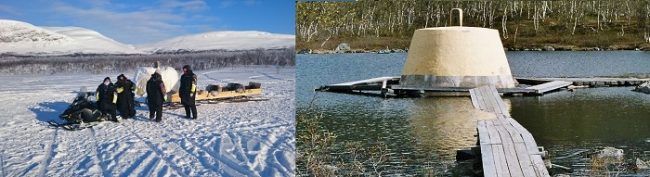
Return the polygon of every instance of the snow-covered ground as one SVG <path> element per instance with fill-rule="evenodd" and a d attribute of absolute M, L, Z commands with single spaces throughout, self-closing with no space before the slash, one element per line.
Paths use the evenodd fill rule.
<path fill-rule="evenodd" d="M 240 82 L 245 83 L 252 81 L 261 82 L 264 90 L 263 97 L 271 99 L 267 101 L 253 102 L 206 104 L 198 106 L 199 120 L 189 120 L 180 117 L 185 114 L 183 109 L 171 110 L 164 110 L 162 123 L 147 121 L 148 113 L 146 107 L 137 107 L 137 118 L 124 120 L 120 123 L 104 122 L 94 127 L 76 131 L 48 128 L 45 122 L 49 120 L 58 120 L 58 115 L 65 109 L 75 96 L 74 92 L 84 85 L 93 91 L 106 75 L 9 76 L 0 76 L 0 176 L 293 176 L 295 167 L 294 161 L 295 153 L 294 68 L 281 68 L 261 66 L 229 68 L 206 71 L 197 71 L 200 88 L 210 83 Z M 114 80 L 118 73 L 108 75 Z M 127 73 L 128 78 L 133 74 Z"/>

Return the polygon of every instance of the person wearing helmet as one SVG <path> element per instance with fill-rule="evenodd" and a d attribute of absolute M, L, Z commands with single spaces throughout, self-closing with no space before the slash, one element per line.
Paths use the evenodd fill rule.
<path fill-rule="evenodd" d="M 160 122 L 162 118 L 162 108 L 164 100 L 165 86 L 162 80 L 162 76 L 158 73 L 154 73 L 148 81 L 146 86 L 147 96 L 147 102 L 149 109 L 149 118 L 153 120 L 155 118 L 155 122 Z"/>
<path fill-rule="evenodd" d="M 110 115 L 110 120 L 114 121 L 118 121 L 116 117 L 116 108 L 115 104 L 117 101 L 117 95 L 115 92 L 114 86 L 109 77 L 106 77 L 103 82 L 103 83 L 99 85 L 96 91 L 97 99 L 97 106 L 101 112 L 105 115 Z"/>
<path fill-rule="evenodd" d="M 189 65 L 182 66 L 183 73 L 181 77 L 180 82 L 179 95 L 181 99 L 181 104 L 184 106 L 186 114 L 186 118 L 197 119 L 197 111 L 195 103 L 197 77 L 192 71 Z"/>
<path fill-rule="evenodd" d="M 120 115 L 123 119 L 134 117 L 135 115 L 134 93 L 135 89 L 135 84 L 130 80 L 123 74 L 117 76 L 118 80 L 115 85 L 115 88 L 118 95 L 116 105 Z"/>

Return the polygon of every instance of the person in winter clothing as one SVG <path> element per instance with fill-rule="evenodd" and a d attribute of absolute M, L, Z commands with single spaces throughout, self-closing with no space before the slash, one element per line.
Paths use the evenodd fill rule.
<path fill-rule="evenodd" d="M 149 119 L 154 119 L 155 114 L 155 121 L 160 122 L 162 118 L 162 105 L 164 101 L 165 86 L 162 80 L 162 76 L 158 73 L 154 73 L 148 81 L 146 87 L 147 97 L 147 101 L 149 109 L 150 114 Z"/>
<path fill-rule="evenodd" d="M 179 95 L 181 99 L 181 104 L 184 106 L 186 114 L 186 118 L 190 118 L 197 119 L 197 112 L 195 103 L 196 89 L 197 77 L 192 71 L 189 65 L 182 66 L 183 73 L 181 77 L 180 82 Z"/>
<path fill-rule="evenodd" d="M 135 116 L 135 109 L 134 98 L 135 84 L 124 76 L 124 74 L 117 76 L 118 80 L 115 85 L 116 91 L 118 96 L 116 105 L 121 117 L 125 119 L 130 118 Z"/>
<path fill-rule="evenodd" d="M 110 115 L 110 119 L 113 121 L 117 121 L 116 114 L 116 108 L 115 104 L 117 100 L 117 96 L 115 92 L 114 86 L 109 77 L 106 77 L 103 82 L 103 83 L 99 85 L 96 91 L 97 97 L 97 106 L 102 113 L 106 115 Z"/>

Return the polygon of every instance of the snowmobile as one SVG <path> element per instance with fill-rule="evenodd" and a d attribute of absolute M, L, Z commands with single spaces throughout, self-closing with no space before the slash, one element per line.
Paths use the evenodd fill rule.
<path fill-rule="evenodd" d="M 79 130 L 92 127 L 98 123 L 105 120 L 109 120 L 110 115 L 106 115 L 102 114 L 100 110 L 96 106 L 95 102 L 91 101 L 90 97 L 94 96 L 95 92 L 90 92 L 80 91 L 72 103 L 68 107 L 59 117 L 67 123 L 58 123 L 54 121 L 49 121 L 50 126 L 57 128 L 62 128 L 68 130 Z"/>

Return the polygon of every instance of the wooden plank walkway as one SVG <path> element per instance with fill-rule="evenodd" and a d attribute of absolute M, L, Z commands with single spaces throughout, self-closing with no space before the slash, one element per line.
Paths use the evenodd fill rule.
<path fill-rule="evenodd" d="M 542 158 L 543 153 L 539 151 L 538 147 L 532 135 L 522 126 L 518 122 L 511 118 L 507 108 L 494 86 L 485 86 L 469 90 L 474 107 L 484 111 L 494 113 L 497 118 L 489 120 L 480 120 L 477 124 L 477 130 L 479 134 L 479 144 L 481 151 L 482 164 L 484 176 L 489 177 L 507 177 L 511 176 L 518 177 L 550 177 Z"/>
<path fill-rule="evenodd" d="M 573 84 L 572 82 L 562 81 L 550 81 L 552 82 L 548 82 L 537 85 L 532 86 L 525 88 L 535 90 L 537 94 L 543 94 L 550 91 L 556 90 L 561 88 L 566 87 Z"/>

